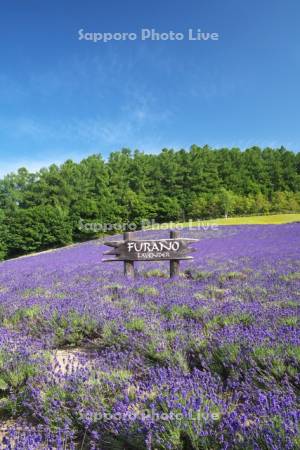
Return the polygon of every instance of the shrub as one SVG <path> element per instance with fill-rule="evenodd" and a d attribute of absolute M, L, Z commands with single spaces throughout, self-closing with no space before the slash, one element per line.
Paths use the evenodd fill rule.
<path fill-rule="evenodd" d="M 168 278 L 168 274 L 164 272 L 159 269 L 153 269 L 148 271 L 142 272 L 142 275 L 146 278 L 156 277 L 163 278 Z"/>
<path fill-rule="evenodd" d="M 211 352 L 211 360 L 209 366 L 212 372 L 217 373 L 221 377 L 223 381 L 226 381 L 229 376 L 234 368 L 237 364 L 237 359 L 239 355 L 240 351 L 240 345 L 235 343 L 231 344 L 227 343 L 219 346 L 218 345 L 214 346 Z"/>
<path fill-rule="evenodd" d="M 298 280 L 300 280 L 300 272 L 291 272 L 291 273 L 284 275 L 281 276 L 280 279 L 287 282 Z"/>
<path fill-rule="evenodd" d="M 93 338 L 99 336 L 99 328 L 97 322 L 88 316 L 86 315 L 81 315 L 75 311 L 71 310 L 65 315 L 61 314 L 57 311 L 55 311 L 50 321 L 51 327 L 54 333 L 54 346 L 59 347 L 67 345 L 74 346 L 78 345 L 83 342 L 87 338 Z"/>
<path fill-rule="evenodd" d="M 126 324 L 126 329 L 130 331 L 136 331 L 140 332 L 144 331 L 145 327 L 145 323 L 144 319 L 140 318 L 135 318 Z"/>
<path fill-rule="evenodd" d="M 175 305 L 171 310 L 167 312 L 167 316 L 171 318 L 178 317 L 185 319 L 189 319 L 198 320 L 202 321 L 203 319 L 209 311 L 209 307 L 204 307 L 196 308 L 194 309 L 186 305 Z"/>
<path fill-rule="evenodd" d="M 210 286 L 205 290 L 205 294 L 209 297 L 215 299 L 223 299 L 226 293 L 226 290 L 224 289 L 218 288 L 215 286 Z"/>
<path fill-rule="evenodd" d="M 147 286 L 142 286 L 144 287 L 140 287 L 137 289 L 137 293 L 141 295 L 147 296 L 147 295 L 151 296 L 155 296 L 159 294 L 159 292 L 155 287 Z"/>
<path fill-rule="evenodd" d="M 210 272 L 193 270 L 191 269 L 186 269 L 184 272 L 184 276 L 189 279 L 201 281 L 202 280 L 206 280 L 212 277 L 214 275 Z"/>
<path fill-rule="evenodd" d="M 24 325 L 26 324 L 34 328 L 34 324 L 38 319 L 41 315 L 41 307 L 38 305 L 34 305 L 34 306 L 26 308 L 18 308 L 12 315 L 5 318 L 4 321 L 4 325 L 7 327 L 20 327 L 20 325 Z"/>
<path fill-rule="evenodd" d="M 299 321 L 298 317 L 294 316 L 289 316 L 291 317 L 280 318 L 278 322 L 279 322 L 280 325 L 293 327 L 297 327 Z"/>
<path fill-rule="evenodd" d="M 100 348 L 112 347 L 113 346 L 119 347 L 124 350 L 129 344 L 128 336 L 120 330 L 115 321 L 116 320 L 110 320 L 112 321 L 107 321 L 104 325 L 102 329 L 101 334 L 99 341 Z"/>
<path fill-rule="evenodd" d="M 221 287 L 223 286 L 226 281 L 239 280 L 245 280 L 247 277 L 245 273 L 241 272 L 236 272 L 232 271 L 234 272 L 228 272 L 220 275 L 219 278 L 219 282 Z"/>
<path fill-rule="evenodd" d="M 23 403 L 26 397 L 26 387 L 28 380 L 32 379 L 37 374 L 39 370 L 38 362 L 33 360 L 29 360 L 27 356 L 20 357 L 20 355 L 16 356 L 13 352 L 1 350 L 0 353 L 0 417 L 10 417 L 18 415 L 24 410 L 24 405 Z"/>

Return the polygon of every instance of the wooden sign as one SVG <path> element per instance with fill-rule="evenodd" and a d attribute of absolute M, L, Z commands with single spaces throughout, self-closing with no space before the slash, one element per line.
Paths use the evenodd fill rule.
<path fill-rule="evenodd" d="M 149 240 L 137 240 L 133 239 L 133 233 L 124 233 L 124 240 L 120 241 L 107 241 L 104 244 L 113 248 L 103 254 L 113 256 L 116 258 L 104 259 L 103 262 L 124 261 L 124 271 L 125 275 L 132 276 L 134 275 L 134 261 L 145 261 L 170 260 L 170 277 L 178 275 L 179 271 L 179 261 L 182 260 L 194 259 L 187 254 L 196 250 L 187 247 L 190 243 L 199 241 L 196 239 L 180 238 L 177 232 L 171 230 L 169 239 Z"/>

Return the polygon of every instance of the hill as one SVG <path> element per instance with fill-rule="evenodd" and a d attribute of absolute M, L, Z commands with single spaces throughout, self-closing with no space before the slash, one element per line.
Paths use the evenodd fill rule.
<path fill-rule="evenodd" d="M 148 449 L 151 441 L 151 448 L 176 449 L 186 446 L 191 449 L 232 448 L 297 448 L 299 441 L 297 433 L 297 397 L 299 365 L 299 322 L 296 314 L 300 298 L 300 223 L 280 225 L 254 225 L 219 227 L 207 230 L 183 230 L 181 235 L 200 238 L 196 245 L 195 260 L 181 263 L 181 277 L 167 279 L 167 263 L 137 263 L 137 277 L 131 280 L 123 278 L 122 263 L 104 264 L 101 260 L 104 248 L 101 239 L 21 259 L 5 261 L 0 264 L 0 391 L 0 415 L 4 450 L 12 447 L 36 449 L 47 446 L 59 448 L 109 448 Z M 148 238 L 169 236 L 167 231 L 148 231 L 139 234 Z"/>

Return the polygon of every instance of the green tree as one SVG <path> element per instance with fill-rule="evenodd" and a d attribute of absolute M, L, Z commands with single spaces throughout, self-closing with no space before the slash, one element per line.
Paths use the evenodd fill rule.
<path fill-rule="evenodd" d="M 233 193 L 225 188 L 221 188 L 219 192 L 219 197 L 221 208 L 225 218 L 227 219 L 229 214 L 230 214 L 234 211 L 236 199 Z"/>
<path fill-rule="evenodd" d="M 0 261 L 4 259 L 6 259 L 5 258 L 7 254 L 7 249 L 8 233 L 8 229 L 5 223 L 5 215 L 4 211 L 0 209 Z"/>
<path fill-rule="evenodd" d="M 277 149 L 253 147 L 245 150 L 223 148 L 219 150 L 204 146 L 191 145 L 190 150 L 165 148 L 158 154 L 145 154 L 137 150 L 124 149 L 112 153 L 106 162 L 99 154 L 92 155 L 77 163 L 69 159 L 61 165 L 54 164 L 33 174 L 24 167 L 0 180 L 0 258 L 57 246 L 73 241 L 89 239 L 99 235 L 97 228 L 90 234 L 79 229 L 81 222 L 91 222 L 98 225 L 135 222 L 139 227 L 143 219 L 154 219 L 159 222 L 173 220 L 204 219 L 237 214 L 249 214 L 300 211 L 300 156 L 282 147 Z"/>
<path fill-rule="evenodd" d="M 65 245 L 71 243 L 72 239 L 71 232 L 71 228 L 66 213 L 59 207 L 48 206 L 40 206 L 24 209 L 18 209 L 11 215 L 5 218 L 4 223 L 7 228 L 7 240 L 6 244 L 7 248 L 8 256 L 15 256 L 22 253 L 27 253 Z"/>

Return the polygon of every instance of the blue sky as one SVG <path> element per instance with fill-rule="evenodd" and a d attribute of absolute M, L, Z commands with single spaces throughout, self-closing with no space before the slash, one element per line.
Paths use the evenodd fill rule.
<path fill-rule="evenodd" d="M 53 162 L 60 163 L 69 158 L 78 160 L 92 153 L 99 152 L 105 157 L 112 151 L 123 147 L 138 148 L 147 152 L 158 152 L 162 147 L 187 148 L 193 143 L 215 147 L 284 146 L 297 152 L 300 148 L 299 106 L 300 102 L 300 26 L 300 4 L 298 0 L 255 0 L 251 1 L 231 0 L 143 0 L 113 0 L 106 2 L 99 0 L 52 0 L 47 2 L 38 0 L 1 1 L 0 79 L 0 176 L 23 165 L 34 171 Z M 78 39 L 80 28 L 87 32 L 134 32 L 139 37 L 133 41 L 92 42 Z M 181 41 L 141 41 L 139 32 L 144 28 L 153 28 L 158 32 L 183 32 L 186 38 Z M 206 32 L 218 32 L 220 37 L 218 41 L 189 41 L 186 35 L 189 28 Z"/>

